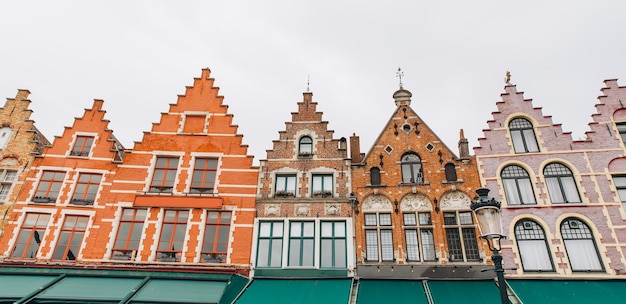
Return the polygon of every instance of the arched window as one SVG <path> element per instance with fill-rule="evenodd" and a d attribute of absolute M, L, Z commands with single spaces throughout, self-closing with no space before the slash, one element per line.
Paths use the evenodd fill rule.
<path fill-rule="evenodd" d="M 380 169 L 377 167 L 372 167 L 370 170 L 370 184 L 373 185 L 379 185 L 381 184 Z"/>
<path fill-rule="evenodd" d="M 593 235 L 588 225 L 581 221 L 575 218 L 568 218 L 562 222 L 560 227 L 561 233 L 572 271 L 602 271 L 604 270 L 600 260 Z"/>
<path fill-rule="evenodd" d="M 301 155 L 309 155 L 313 154 L 313 142 L 311 137 L 307 136 L 304 136 L 300 138 L 299 143 L 299 149 L 298 153 Z"/>
<path fill-rule="evenodd" d="M 542 227 L 534 221 L 526 219 L 517 222 L 515 226 L 515 235 L 524 271 L 554 271 L 554 269 L 548 245 L 544 231 Z"/>
<path fill-rule="evenodd" d="M 501 175 L 502 183 L 503 183 L 508 205 L 536 204 L 534 193 L 529 174 L 522 167 L 515 165 L 509 165 L 502 170 Z"/>
<path fill-rule="evenodd" d="M 412 153 L 408 153 L 401 157 L 402 183 L 415 184 L 420 184 L 424 182 L 421 160 L 418 155 Z"/>
<path fill-rule="evenodd" d="M 447 183 L 448 182 L 452 182 L 457 181 L 457 177 L 455 165 L 452 163 L 448 163 L 444 166 L 445 170 L 445 174 Z"/>
<path fill-rule="evenodd" d="M 512 120 L 509 124 L 509 128 L 515 152 L 519 153 L 538 152 L 539 150 L 532 123 L 526 119 L 522 118 L 517 118 Z"/>
<path fill-rule="evenodd" d="M 553 163 L 546 166 L 543 171 L 549 193 L 552 203 L 580 203 L 581 201 L 574 177 L 570 169 L 562 164 L 558 163 Z"/>
<path fill-rule="evenodd" d="M 6 148 L 9 141 L 11 132 L 11 128 L 7 127 L 3 127 L 1 128 L 0 129 L 0 149 L 4 149 Z"/>

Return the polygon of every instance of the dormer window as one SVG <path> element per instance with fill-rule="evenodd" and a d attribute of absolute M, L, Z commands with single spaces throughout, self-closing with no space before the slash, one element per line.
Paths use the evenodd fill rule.
<path fill-rule="evenodd" d="M 77 136 L 73 147 L 70 153 L 70 156 L 86 157 L 89 156 L 90 151 L 94 140 L 94 136 Z"/>
<path fill-rule="evenodd" d="M 301 156 L 309 156 L 313 154 L 313 141 L 311 137 L 309 136 L 304 136 L 300 138 L 299 143 L 299 147 L 298 154 Z"/>

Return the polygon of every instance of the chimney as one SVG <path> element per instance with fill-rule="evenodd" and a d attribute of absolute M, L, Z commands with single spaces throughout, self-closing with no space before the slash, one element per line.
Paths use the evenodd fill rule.
<path fill-rule="evenodd" d="M 361 161 L 360 144 L 360 140 L 358 136 L 354 133 L 353 134 L 350 138 L 350 153 L 351 159 L 353 164 L 362 162 Z"/>
<path fill-rule="evenodd" d="M 458 143 L 459 153 L 459 154 L 460 159 L 469 159 L 470 155 L 469 156 L 469 151 L 468 140 L 465 138 L 463 129 L 460 129 L 460 139 Z"/>

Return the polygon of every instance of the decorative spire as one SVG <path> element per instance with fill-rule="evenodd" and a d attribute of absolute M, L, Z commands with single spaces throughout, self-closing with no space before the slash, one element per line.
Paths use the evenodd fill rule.
<path fill-rule="evenodd" d="M 505 83 L 506 85 L 510 85 L 511 84 L 510 81 L 511 75 L 510 71 L 506 71 L 505 78 Z"/>
<path fill-rule="evenodd" d="M 396 73 L 396 77 L 400 78 L 399 79 L 399 83 L 400 89 L 403 89 L 402 76 L 403 78 L 404 74 L 400 67 L 398 67 L 398 69 Z"/>

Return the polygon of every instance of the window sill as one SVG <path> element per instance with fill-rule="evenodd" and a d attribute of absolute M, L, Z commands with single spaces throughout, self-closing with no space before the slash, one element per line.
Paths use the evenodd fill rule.
<path fill-rule="evenodd" d="M 427 186 L 431 184 L 427 181 L 423 181 L 422 183 L 399 183 L 398 186 Z"/>
<path fill-rule="evenodd" d="M 387 187 L 387 185 L 385 184 L 380 183 L 382 184 L 371 185 L 373 184 L 367 184 L 366 187 L 371 188 L 378 188 Z"/>

